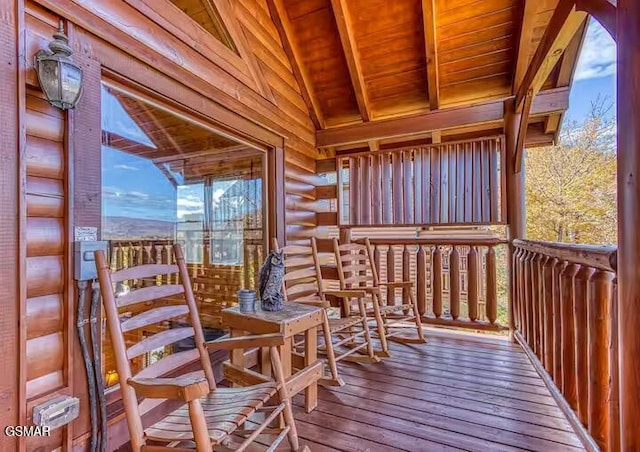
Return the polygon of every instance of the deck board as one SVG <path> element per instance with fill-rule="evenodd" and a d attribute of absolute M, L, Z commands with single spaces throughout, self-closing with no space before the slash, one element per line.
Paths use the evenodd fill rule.
<path fill-rule="evenodd" d="M 313 450 L 374 451 L 400 450 L 415 451 L 451 450 L 488 451 L 511 451 L 515 450 L 556 451 L 584 450 L 582 444 L 519 345 L 497 338 L 453 333 L 429 329 L 427 345 L 409 345 L 391 344 L 392 356 L 377 364 L 340 363 L 340 371 L 347 385 L 340 388 L 319 388 L 319 407 L 311 413 L 304 413 L 302 396 L 294 398 L 294 409 L 301 441 Z"/>

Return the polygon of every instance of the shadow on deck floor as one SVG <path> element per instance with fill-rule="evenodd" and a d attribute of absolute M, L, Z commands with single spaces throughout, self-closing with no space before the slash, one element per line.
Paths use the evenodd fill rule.
<path fill-rule="evenodd" d="M 410 346 L 393 344 L 391 357 L 378 364 L 340 364 L 340 371 L 347 385 L 342 388 L 319 388 L 319 407 L 311 413 L 305 414 L 301 395 L 294 399 L 298 432 L 302 442 L 313 451 L 428 451 L 451 450 L 488 451 L 532 450 L 539 451 L 563 451 L 583 449 L 581 442 L 520 346 L 499 338 L 428 329 L 428 344 Z"/>

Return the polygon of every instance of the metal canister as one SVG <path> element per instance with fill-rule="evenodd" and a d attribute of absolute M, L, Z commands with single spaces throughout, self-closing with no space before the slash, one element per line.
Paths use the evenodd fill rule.
<path fill-rule="evenodd" d="M 239 308 L 241 312 L 248 312 L 255 311 L 256 296 L 256 292 L 253 290 L 242 289 L 238 291 L 238 296 Z"/>

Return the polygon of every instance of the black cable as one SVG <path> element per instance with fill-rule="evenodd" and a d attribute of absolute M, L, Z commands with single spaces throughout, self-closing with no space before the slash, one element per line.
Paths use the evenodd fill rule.
<path fill-rule="evenodd" d="M 107 417 L 104 381 L 102 375 L 101 354 L 101 350 L 100 346 L 101 336 L 97 321 L 98 317 L 98 310 L 100 303 L 100 290 L 98 284 L 94 282 L 95 286 L 92 291 L 90 311 L 90 328 L 92 345 L 93 363 L 95 371 L 96 387 L 98 398 L 100 417 L 100 426 L 97 449 L 101 452 L 105 452 L 106 448 Z"/>
<path fill-rule="evenodd" d="M 78 290 L 77 325 L 78 336 L 82 354 L 84 359 L 89 391 L 89 400 L 91 427 L 91 452 L 97 452 L 97 436 L 98 432 L 96 399 L 95 376 L 91 358 L 89 354 L 84 326 L 87 322 L 85 315 L 85 303 L 88 281 L 78 281 Z"/>

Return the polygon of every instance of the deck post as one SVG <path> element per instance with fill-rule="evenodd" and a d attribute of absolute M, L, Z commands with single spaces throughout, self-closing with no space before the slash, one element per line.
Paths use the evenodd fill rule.
<path fill-rule="evenodd" d="M 517 150 L 521 116 L 515 109 L 514 100 L 507 100 L 505 104 L 505 122 L 506 154 L 505 163 L 507 194 L 507 210 L 508 238 L 510 242 L 515 239 L 524 238 L 525 234 L 524 184 L 524 170 L 516 171 L 515 158 L 519 154 Z M 512 338 L 515 330 L 515 323 L 513 307 L 515 300 L 516 290 L 512 265 L 507 265 L 508 275 L 508 313 L 510 337 Z M 507 262 L 511 264 L 514 250 L 510 243 Z"/>
<path fill-rule="evenodd" d="M 617 0 L 617 33 L 618 69 L 617 73 L 618 173 L 618 315 L 621 432 L 621 450 L 640 450 L 640 376 L 637 359 L 640 354 L 640 337 L 636 331 L 640 321 L 640 167 L 640 128 L 637 113 L 640 108 L 640 84 L 637 79 L 640 68 L 640 3 L 636 0 Z"/>

